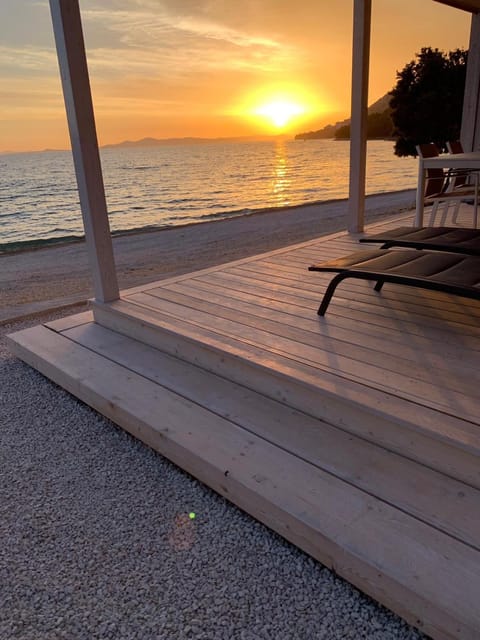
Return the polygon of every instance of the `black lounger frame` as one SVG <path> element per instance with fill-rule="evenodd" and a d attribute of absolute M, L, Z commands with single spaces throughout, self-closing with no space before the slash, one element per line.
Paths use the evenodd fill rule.
<path fill-rule="evenodd" d="M 455 285 L 449 285 L 426 280 L 397 275 L 393 276 L 386 274 L 371 273 L 363 271 L 348 270 L 337 274 L 330 282 L 325 293 L 317 313 L 321 316 L 325 314 L 332 297 L 338 284 L 347 278 L 354 278 L 372 281 L 376 281 L 374 288 L 375 291 L 379 292 L 385 282 L 410 286 L 449 293 L 472 299 L 480 299 L 480 290 L 478 293 L 466 291 L 462 291 Z M 309 266 L 310 271 L 317 271 L 319 270 Z"/>
<path fill-rule="evenodd" d="M 338 284 L 348 277 L 376 282 L 374 290 L 379 292 L 385 282 L 447 293 L 467 298 L 480 300 L 480 287 L 465 284 L 432 279 L 427 276 L 420 275 L 416 276 L 380 270 L 371 270 L 345 266 L 337 266 L 341 259 L 310 266 L 308 271 L 330 272 L 337 273 L 330 282 L 324 295 L 318 310 L 318 315 L 324 316 Z M 355 257 L 368 259 L 390 255 L 398 253 L 387 250 L 356 252 L 342 258 L 347 260 Z M 480 267 L 480 258 L 474 257 L 458 256 L 459 260 L 473 261 L 477 272 Z M 414 254 L 428 257 L 435 256 L 435 252 L 422 251 Z M 451 268 L 448 264 L 447 270 Z"/>

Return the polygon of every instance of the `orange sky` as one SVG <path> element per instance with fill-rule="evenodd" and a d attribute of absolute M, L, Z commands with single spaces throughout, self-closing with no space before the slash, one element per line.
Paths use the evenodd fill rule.
<path fill-rule="evenodd" d="M 351 43 L 353 0 L 305 0 L 300 3 L 287 0 L 97 0 L 81 0 L 81 5 L 99 140 L 101 145 L 149 136 L 161 138 L 191 136 L 205 137 L 236 136 L 277 132 L 264 105 L 278 100 L 293 102 L 298 107 L 284 131 L 291 134 L 320 127 L 348 116 L 350 99 Z M 0 13 L 0 150 L 33 150 L 47 148 L 67 148 L 69 143 L 47 0 L 1 0 Z M 446 50 L 468 46 L 470 14 L 427 0 L 373 0 L 370 103 L 382 96 L 395 85 L 395 74 L 425 45 Z"/>

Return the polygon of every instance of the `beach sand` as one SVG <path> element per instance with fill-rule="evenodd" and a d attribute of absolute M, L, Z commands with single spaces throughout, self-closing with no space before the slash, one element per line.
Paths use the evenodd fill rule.
<path fill-rule="evenodd" d="M 113 241 L 119 284 L 122 289 L 238 259 L 311 239 L 320 235 L 342 230 L 346 228 L 347 199 L 255 213 L 250 215 L 205 223 L 182 226 L 151 232 L 116 236 Z M 0 255 L 0 289 L 1 293 L 0 322 L 43 312 L 47 309 L 63 307 L 86 300 L 93 296 L 93 291 L 85 244 L 81 242 Z M 415 192 L 411 190 L 370 196 L 366 200 L 366 221 L 371 222 L 414 207 Z"/>

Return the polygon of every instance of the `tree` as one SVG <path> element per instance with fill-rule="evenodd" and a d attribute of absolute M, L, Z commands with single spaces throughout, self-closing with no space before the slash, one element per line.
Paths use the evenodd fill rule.
<path fill-rule="evenodd" d="M 445 149 L 447 140 L 458 140 L 460 133 L 463 99 L 468 51 L 458 49 L 447 53 L 428 47 L 422 48 L 416 59 L 407 64 L 402 71 L 397 72 L 397 83 L 391 93 L 392 97 L 390 103 L 392 111 L 391 115 L 395 128 L 394 134 L 397 139 L 395 146 L 395 154 L 399 156 L 416 155 L 415 145 L 427 142 L 435 142 L 440 149 Z"/>

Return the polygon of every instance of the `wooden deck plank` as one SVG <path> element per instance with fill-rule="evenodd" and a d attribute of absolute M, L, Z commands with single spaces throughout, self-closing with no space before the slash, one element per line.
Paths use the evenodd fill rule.
<path fill-rule="evenodd" d="M 94 304 L 94 316 L 100 324 L 144 342 L 258 391 L 293 407 L 337 425 L 363 437 L 479 488 L 480 484 L 480 467 L 478 463 L 480 452 L 480 434 L 477 424 L 472 424 L 457 416 L 451 416 L 381 391 L 326 372 L 320 375 L 311 367 L 284 357 L 200 327 L 195 327 L 182 321 L 120 300 L 107 306 Z"/>
<path fill-rule="evenodd" d="M 330 323 L 306 315 L 303 309 L 290 305 L 239 292 L 225 291 L 218 293 L 216 286 L 209 289 L 206 283 L 190 281 L 186 283 L 171 284 L 161 289 L 150 290 L 148 294 L 160 297 L 164 296 L 166 291 L 193 297 L 203 301 L 208 300 L 208 304 L 212 304 L 234 310 L 238 313 L 248 313 L 252 315 L 280 322 L 290 327 L 295 327 L 312 333 L 315 337 L 315 342 L 328 351 L 336 348 L 336 340 L 355 346 L 359 345 L 369 350 L 367 357 L 372 352 L 380 353 L 383 357 L 390 356 L 409 361 L 411 365 L 419 363 L 420 354 L 417 341 L 415 345 L 406 342 L 403 333 L 384 330 L 381 326 L 373 335 L 369 324 L 365 330 L 362 323 L 356 323 L 354 330 L 350 321 L 343 326 L 337 321 Z M 458 361 L 458 346 L 452 348 L 444 344 L 440 355 L 437 344 L 430 340 L 425 340 L 421 352 L 421 364 L 436 369 L 444 369 L 449 373 L 461 376 L 476 375 L 478 371 L 478 356 L 476 352 L 467 354 Z"/>
<path fill-rule="evenodd" d="M 300 281 L 305 279 L 305 272 L 312 263 L 320 261 L 318 256 L 307 257 L 299 256 L 296 254 L 290 254 L 283 256 L 271 257 L 267 257 L 253 264 L 237 265 L 245 270 L 253 270 L 257 267 L 266 273 L 270 273 L 276 271 L 283 276 L 296 281 Z M 459 297 L 452 294 L 448 295 L 442 292 L 429 290 L 421 290 L 426 297 L 435 299 L 457 301 Z M 405 296 L 418 296 L 418 291 L 410 287 L 397 287 L 392 290 L 400 292 Z M 480 306 L 477 300 L 469 300 L 475 310 L 480 311 Z M 327 281 L 332 278 L 327 273 Z M 339 257 L 338 253 L 333 257 Z"/>
<path fill-rule="evenodd" d="M 439 330 L 448 339 L 449 329 L 453 319 L 446 317 L 435 317 L 431 315 L 424 316 L 420 313 L 412 312 L 408 308 L 395 305 L 389 306 L 382 302 L 382 296 L 375 292 L 364 282 L 364 295 L 360 291 L 355 293 L 355 298 L 351 295 L 345 283 L 338 287 L 329 309 L 328 314 L 337 305 L 348 310 L 348 316 L 353 319 L 359 314 L 365 319 L 371 321 L 372 325 L 385 323 L 395 324 L 402 323 L 401 328 L 406 330 L 409 326 L 416 332 L 425 328 L 429 332 L 433 330 Z M 235 286 L 244 291 L 256 290 L 265 292 L 279 300 L 279 294 L 285 299 L 294 304 L 302 305 L 312 313 L 315 314 L 323 294 L 318 295 L 307 288 L 300 289 L 291 285 L 269 282 L 244 273 L 223 270 L 205 277 L 207 282 L 214 282 L 221 286 Z M 462 323 L 462 331 L 464 335 L 478 337 L 480 333 L 480 328 L 469 324 L 465 318 L 465 324 Z M 439 304 L 438 315 L 443 313 Z M 453 322 L 454 327 L 457 318 Z"/>
<path fill-rule="evenodd" d="M 203 298 L 214 301 L 218 298 L 225 302 L 232 301 L 232 305 L 240 301 L 260 308 L 262 313 L 282 313 L 284 317 L 292 317 L 296 325 L 306 328 L 315 327 L 320 337 L 324 332 L 329 336 L 337 330 L 344 330 L 349 334 L 353 334 L 353 339 L 359 341 L 379 339 L 384 344 L 394 343 L 393 349 L 397 350 L 396 343 L 401 344 L 407 352 L 413 348 L 416 352 L 420 348 L 428 355 L 430 350 L 434 349 L 434 354 L 438 354 L 438 339 L 442 340 L 442 356 L 453 357 L 458 360 L 460 350 L 467 361 L 471 358 L 476 367 L 479 358 L 476 352 L 480 351 L 480 347 L 475 340 L 465 341 L 462 333 L 452 346 L 443 338 L 447 336 L 452 338 L 452 332 L 421 332 L 401 331 L 399 325 L 377 324 L 372 331 L 372 323 L 361 317 L 356 317 L 353 324 L 351 316 L 343 317 L 334 311 L 321 319 L 316 314 L 306 313 L 304 305 L 293 304 L 284 299 L 278 300 L 272 297 L 267 297 L 264 291 L 260 292 L 255 288 L 251 291 L 246 292 L 237 288 L 222 288 L 220 294 L 218 286 L 204 279 L 193 279 L 186 282 L 172 283 L 164 288 L 194 294 L 198 291 Z M 152 294 L 164 289 L 149 289 Z M 411 339 L 406 339 L 406 334 L 411 335 Z"/>
<path fill-rule="evenodd" d="M 198 278 L 193 278 L 186 282 L 187 286 L 207 286 L 234 296 L 241 293 L 266 299 L 274 300 L 280 297 L 285 301 L 290 297 L 292 306 L 296 306 L 305 313 L 305 309 L 312 310 L 312 301 L 319 302 L 328 284 L 328 278 L 322 278 L 322 282 L 304 284 L 297 286 L 278 284 L 262 277 L 252 277 L 251 273 L 244 272 L 241 274 L 224 271 Z M 430 310 L 445 304 L 447 309 L 453 307 L 459 314 L 470 315 L 472 307 L 478 307 L 477 302 L 446 295 L 435 300 L 423 291 L 418 289 L 403 300 L 403 292 L 394 287 L 383 289 L 380 296 L 372 290 L 372 286 L 364 282 L 352 282 L 349 287 L 347 280 L 337 290 L 336 298 L 352 304 L 367 302 L 370 313 L 374 318 L 380 308 L 382 315 L 388 322 L 388 318 L 394 318 L 395 311 L 404 311 L 413 305 L 428 306 L 426 318 L 435 317 Z M 407 325 L 417 326 L 420 321 L 425 324 L 423 317 L 411 312 Z M 469 332 L 480 333 L 476 324 L 468 324 L 466 328 Z M 456 324 L 463 331 L 465 322 Z M 162 287 L 151 288 L 151 291 L 161 291 Z M 430 329 L 432 324 L 427 320 L 426 325 Z M 442 323 L 442 331 L 445 332 L 445 325 Z M 309 317 L 317 315 L 313 312 Z M 180 284 L 174 281 L 172 285 Z M 318 276 L 325 276 L 320 272 Z M 315 303 L 313 311 L 316 312 Z"/>
<path fill-rule="evenodd" d="M 45 323 L 45 326 L 55 331 L 60 332 L 74 327 L 79 326 L 93 322 L 93 314 L 91 310 L 89 310 L 78 314 L 68 316 L 55 320 Z"/>
<path fill-rule="evenodd" d="M 270 258 L 266 258 L 253 264 L 242 265 L 244 270 L 253 271 L 269 275 L 277 273 L 280 276 L 296 282 L 300 283 L 305 281 L 305 272 L 307 268 L 314 260 L 297 259 L 296 254 L 292 255 L 290 255 L 268 259 Z M 454 295 L 425 289 L 421 292 L 427 302 L 431 298 L 438 300 L 444 300 L 448 303 L 454 303 L 459 300 L 459 297 Z M 393 287 L 387 291 L 396 291 L 398 297 L 402 297 L 406 299 L 413 297 L 419 297 L 417 289 L 410 287 Z M 480 317 L 480 303 L 475 300 L 468 300 L 474 313 Z M 331 275 L 327 274 L 327 281 L 331 280 Z M 357 287 L 359 282 L 352 281 Z M 311 284 L 316 285 L 313 281 Z"/>
<path fill-rule="evenodd" d="M 213 302 L 216 306 L 216 317 L 234 321 L 241 317 L 241 323 L 271 333 L 275 336 L 287 338 L 322 351 L 327 357 L 342 356 L 358 361 L 364 367 L 366 363 L 386 372 L 385 376 L 391 372 L 440 387 L 440 394 L 449 389 L 477 398 L 480 381 L 478 374 L 478 362 L 462 367 L 455 371 L 455 375 L 451 375 L 451 363 L 444 357 L 436 356 L 436 363 L 429 362 L 430 368 L 425 367 L 425 355 L 414 348 L 410 350 L 410 359 L 407 358 L 404 348 L 397 345 L 391 352 L 393 359 L 385 358 L 386 340 L 381 341 L 377 344 L 373 340 L 362 344 L 357 340 L 346 341 L 332 334 L 322 334 L 320 342 L 318 328 L 313 323 L 306 330 L 295 323 L 283 322 L 282 314 L 242 303 L 235 305 L 228 305 L 226 299 L 219 296 L 216 300 L 211 298 L 207 301 L 201 293 L 195 297 L 192 291 L 178 292 L 165 288 L 161 292 L 144 294 L 158 299 L 159 303 L 152 304 L 152 308 L 165 309 L 161 302 L 166 300 L 190 309 L 197 315 L 197 311 L 209 313 Z M 142 297 L 140 301 L 150 306 L 149 300 Z M 130 297 L 133 302 L 140 300 L 139 295 Z M 393 345 L 388 343 L 389 349 Z M 185 315 L 182 309 L 180 314 Z M 431 360 L 435 359 L 434 353 Z"/>
<path fill-rule="evenodd" d="M 280 403 L 204 370 L 199 369 L 136 341 L 91 323 L 72 328 L 63 334 L 71 340 L 123 366 L 225 418 L 310 463 L 348 482 L 429 524 L 480 550 L 480 491 L 445 476 L 423 466 L 295 410 L 288 409 Z"/>
<path fill-rule="evenodd" d="M 480 610 L 476 607 L 480 569 L 480 553 L 441 532 L 347 484 L 235 425 L 194 405 L 195 429 L 191 429 L 192 404 L 154 383 L 43 327 L 37 327 L 12 337 L 16 353 L 49 377 L 159 451 L 223 495 L 377 599 L 397 611 L 408 620 L 422 623 L 423 630 L 440 638 L 470 640 L 480 632 Z"/>
<path fill-rule="evenodd" d="M 465 314 L 453 295 L 445 294 L 445 304 L 429 304 L 428 296 L 423 296 L 410 287 L 399 285 L 387 284 L 381 295 L 374 293 L 372 283 L 358 281 L 351 279 L 343 282 L 337 291 L 342 291 L 344 296 L 349 292 L 353 292 L 352 298 L 368 300 L 371 305 L 384 306 L 388 303 L 389 308 L 405 309 L 409 304 L 416 307 L 408 311 L 423 316 L 430 317 L 441 314 L 442 319 L 449 316 L 455 322 L 473 327 L 478 329 L 480 316 L 480 302 L 469 301 L 470 314 Z M 317 292 L 320 300 L 323 296 L 328 282 L 333 278 L 329 273 L 318 282 L 315 273 L 313 278 L 299 271 L 295 273 L 290 270 L 270 267 L 265 264 L 260 263 L 250 268 L 237 268 L 230 273 L 240 274 L 268 283 L 283 284 L 294 288 L 300 291 Z M 462 297 L 456 296 L 457 301 Z"/>
<path fill-rule="evenodd" d="M 373 357 L 367 362 L 342 355 L 340 349 L 330 354 L 321 348 L 305 343 L 306 338 L 298 339 L 298 333 L 284 328 L 278 323 L 261 322 L 244 314 L 236 321 L 234 313 L 223 312 L 217 307 L 215 316 L 200 310 L 201 303 L 197 302 L 195 306 L 189 306 L 184 299 L 183 304 L 171 303 L 165 299 L 160 300 L 148 294 L 135 294 L 130 301 L 153 310 L 158 310 L 179 320 L 187 318 L 192 325 L 213 329 L 218 333 L 231 338 L 239 336 L 241 341 L 277 354 L 283 355 L 296 362 L 306 364 L 320 371 L 328 371 L 386 391 L 390 393 L 394 392 L 415 402 L 423 401 L 427 406 L 452 415 L 462 414 L 468 420 L 475 421 L 478 417 L 478 386 L 474 384 L 463 391 L 439 387 L 440 378 L 432 381 L 416 379 L 409 376 L 410 366 L 405 366 L 403 372 L 395 371 L 393 362 L 389 369 L 381 368 L 376 364 L 372 364 Z M 400 368 L 400 361 L 394 364 Z M 272 328 L 271 324 L 275 324 L 277 328 Z"/>
<path fill-rule="evenodd" d="M 405 309 L 406 305 L 411 304 L 415 305 L 416 313 L 430 317 L 434 314 L 438 314 L 440 306 L 443 314 L 448 311 L 452 313 L 452 320 L 477 328 L 480 320 L 480 303 L 474 300 L 470 300 L 449 294 L 398 286 L 385 286 L 380 296 L 374 294 L 372 284 L 351 279 L 345 281 L 337 291 L 345 297 L 350 295 L 353 300 L 360 299 L 367 300 L 370 304 Z M 330 274 L 318 274 L 324 277 L 318 278 L 306 277 L 305 270 L 300 271 L 283 267 L 272 268 L 263 263 L 258 265 L 254 265 L 232 272 L 253 280 L 265 283 L 269 286 L 273 283 L 280 283 L 294 288 L 299 292 L 305 291 L 318 294 L 317 300 L 321 299 L 331 278 Z"/>

